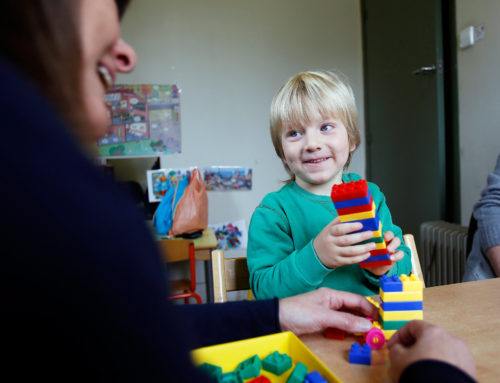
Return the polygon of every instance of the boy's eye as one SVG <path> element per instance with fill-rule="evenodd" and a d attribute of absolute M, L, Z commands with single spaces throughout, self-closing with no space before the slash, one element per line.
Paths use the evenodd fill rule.
<path fill-rule="evenodd" d="M 326 125 L 322 125 L 320 130 L 323 131 L 329 131 L 335 128 L 334 127 L 332 124 L 324 124 Z"/>
<path fill-rule="evenodd" d="M 300 133 L 296 131 L 291 131 L 287 132 L 286 136 L 292 138 L 299 137 L 300 135 Z"/>

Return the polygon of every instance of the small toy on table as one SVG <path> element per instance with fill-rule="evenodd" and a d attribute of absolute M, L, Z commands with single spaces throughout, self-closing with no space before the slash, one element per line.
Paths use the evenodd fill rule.
<path fill-rule="evenodd" d="M 359 266 L 363 268 L 387 265 L 391 265 L 390 256 L 383 236 L 382 225 L 376 211 L 376 207 L 368 187 L 366 180 L 360 180 L 341 184 L 333 185 L 331 193 L 331 198 L 341 222 L 359 222 L 363 224 L 363 228 L 359 231 L 373 230 L 373 237 L 368 240 L 360 243 L 365 243 L 372 242 L 376 243 L 376 248 L 370 252 L 371 256 L 366 260 L 359 263 Z"/>

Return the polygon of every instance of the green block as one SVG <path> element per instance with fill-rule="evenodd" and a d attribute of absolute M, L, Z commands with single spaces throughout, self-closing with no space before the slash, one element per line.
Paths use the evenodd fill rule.
<path fill-rule="evenodd" d="M 307 372 L 308 367 L 299 361 L 290 375 L 287 381 L 287 383 L 303 383 L 305 379 Z"/>
<path fill-rule="evenodd" d="M 397 330 L 404 326 L 404 325 L 410 321 L 411 320 L 395 321 L 384 321 L 380 316 L 379 321 L 382 328 L 382 329 L 387 330 Z"/>
<path fill-rule="evenodd" d="M 364 244 L 373 242 L 374 243 L 382 243 L 384 240 L 383 236 L 379 237 L 374 237 L 364 241 L 357 243 L 360 244 Z"/>
<path fill-rule="evenodd" d="M 236 370 L 222 374 L 222 376 L 218 378 L 218 383 L 243 383 L 243 379 L 239 370 Z"/>
<path fill-rule="evenodd" d="M 222 368 L 219 366 L 208 363 L 204 363 L 197 367 L 209 376 L 214 380 L 218 380 L 222 375 Z"/>
<path fill-rule="evenodd" d="M 264 370 L 271 372 L 277 375 L 280 375 L 292 367 L 292 358 L 285 353 L 281 354 L 277 351 L 274 352 L 266 357 L 262 362 L 262 366 Z"/>
<path fill-rule="evenodd" d="M 255 355 L 242 362 L 238 365 L 237 370 L 240 371 L 241 375 L 243 379 L 248 379 L 259 376 L 261 371 L 262 363 L 258 355 Z"/>

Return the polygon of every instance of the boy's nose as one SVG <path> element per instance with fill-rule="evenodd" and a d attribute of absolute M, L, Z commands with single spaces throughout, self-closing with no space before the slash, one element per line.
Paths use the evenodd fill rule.
<path fill-rule="evenodd" d="M 307 133 L 305 137 L 305 149 L 309 151 L 314 151 L 320 149 L 322 145 L 320 137 L 313 133 Z"/>

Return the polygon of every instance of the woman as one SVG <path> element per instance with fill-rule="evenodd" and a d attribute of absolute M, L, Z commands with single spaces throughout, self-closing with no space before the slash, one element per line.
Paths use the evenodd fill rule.
<path fill-rule="evenodd" d="M 228 304 L 175 306 L 169 303 L 164 268 L 153 240 L 139 213 L 119 188 L 95 167 L 85 154 L 89 145 L 104 133 L 107 118 L 102 96 L 117 72 L 128 72 L 135 66 L 135 52 L 120 39 L 118 19 L 127 2 L 108 0 L 3 0 L 0 4 L 0 29 L 3 33 L 0 45 L 0 94 L 5 148 L 0 153 L 3 178 L 7 184 L 2 193 L 1 216 L 4 249 L 1 280 L 2 301 L 0 312 L 2 324 L 3 373 L 20 381 L 48 376 L 53 381 L 208 381 L 191 364 L 188 354 L 190 348 L 260 335 L 288 329 L 298 333 L 318 331 L 330 326 L 356 332 L 365 331 L 370 326 L 367 319 L 340 311 L 355 311 L 365 315 L 375 316 L 377 311 L 360 296 L 325 289 L 280 301 L 234 302 Z"/>

